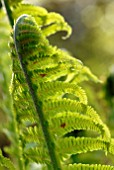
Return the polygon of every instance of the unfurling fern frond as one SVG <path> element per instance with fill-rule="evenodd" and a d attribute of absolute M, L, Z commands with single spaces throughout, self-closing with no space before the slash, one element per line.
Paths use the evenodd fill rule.
<path fill-rule="evenodd" d="M 17 9 L 13 11 L 13 17 L 15 20 L 20 16 L 24 14 L 28 14 L 33 16 L 34 17 L 36 21 L 40 28 L 41 27 L 45 29 L 42 29 L 43 35 L 48 36 L 49 36 L 57 32 L 58 31 L 67 31 L 67 33 L 68 33 L 66 37 L 62 37 L 64 38 L 68 38 L 72 31 L 72 30 L 70 26 L 65 22 L 63 17 L 59 14 L 53 12 L 47 13 L 49 12 L 45 9 L 41 7 L 34 6 L 27 4 L 21 4 L 16 8 Z"/>
<path fill-rule="evenodd" d="M 32 14 L 30 9 L 36 11 L 36 16 L 22 15 L 17 21 L 14 28 L 14 42 L 11 43 L 12 51 L 13 71 L 12 88 L 11 86 L 13 102 L 19 136 L 23 152 L 22 156 L 28 160 L 47 165 L 49 167 L 55 170 L 94 169 L 103 169 L 110 170 L 114 168 L 113 166 L 97 165 L 88 165 L 80 164 L 66 165 L 67 160 L 71 155 L 95 150 L 103 150 L 107 153 L 108 151 L 114 153 L 113 141 L 111 138 L 109 130 L 101 120 L 97 113 L 88 105 L 87 98 L 84 90 L 79 85 L 79 83 L 85 80 L 89 80 L 100 81 L 91 72 L 88 68 L 83 65 L 80 61 L 72 57 L 68 53 L 50 45 L 46 37 L 54 33 L 59 30 L 70 30 L 70 28 L 64 21 L 60 15 L 53 13 L 49 13 L 44 9 L 41 8 L 28 6 L 28 12 L 26 7 L 23 5 L 23 10 L 25 7 L 25 12 Z M 90 130 L 97 133 L 97 137 L 78 137 L 68 136 L 67 134 L 75 130 L 83 130 L 87 131 Z"/>

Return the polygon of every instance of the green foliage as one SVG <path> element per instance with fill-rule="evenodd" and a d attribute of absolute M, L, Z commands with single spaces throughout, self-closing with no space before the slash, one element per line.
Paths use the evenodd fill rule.
<path fill-rule="evenodd" d="M 105 154 L 109 153 L 114 154 L 114 141 L 111 137 L 110 131 L 102 121 L 99 116 L 93 108 L 89 106 L 86 93 L 80 85 L 83 81 L 87 81 L 91 80 L 95 82 L 99 82 L 96 76 L 91 73 L 90 69 L 83 65 L 83 63 L 77 59 L 73 58 L 69 53 L 56 47 L 51 46 L 47 38 L 49 36 L 59 31 L 67 31 L 67 35 L 63 38 L 67 38 L 71 33 L 71 27 L 66 23 L 61 15 L 52 12 L 48 13 L 44 8 L 29 5 L 19 4 L 15 10 L 12 10 L 12 16 L 16 22 L 13 31 L 10 45 L 11 49 L 12 67 L 13 75 L 10 90 L 13 99 L 14 123 L 15 132 L 14 137 L 15 143 L 14 148 L 9 149 L 11 153 L 17 153 L 17 157 L 19 165 L 18 169 L 24 170 L 28 168 L 31 162 L 39 163 L 48 169 L 60 170 L 89 169 L 95 170 L 102 169 L 110 170 L 114 168 L 113 166 L 105 165 L 73 164 L 70 163 L 71 155 L 89 152 L 96 150 L 103 150 Z M 77 130 L 81 130 L 97 134 L 93 136 L 88 136 L 76 137 L 68 134 Z M 13 169 L 11 162 L 7 159 L 0 155 L 2 165 Z"/>
<path fill-rule="evenodd" d="M 13 68 L 12 93 L 19 136 L 21 139 L 21 145 L 23 148 L 23 154 L 24 158 L 34 162 L 50 165 L 55 169 L 74 169 L 80 165 L 65 165 L 68 161 L 71 155 L 96 150 L 103 150 L 107 153 L 108 151 L 112 153 L 114 152 L 112 146 L 110 133 L 107 127 L 101 120 L 95 111 L 87 104 L 87 97 L 83 89 L 79 85 L 80 82 L 91 79 L 98 82 L 98 79 L 92 74 L 90 70 L 86 67 L 78 60 L 73 58 L 69 53 L 51 46 L 45 37 L 50 35 L 63 28 L 67 25 L 62 18 L 62 26 L 60 29 L 59 24 L 61 21 L 60 15 L 54 13 L 54 17 L 50 19 L 53 15 L 41 8 L 38 9 L 43 11 L 40 14 L 40 18 L 37 14 L 37 19 L 32 15 L 22 15 L 17 21 L 14 30 L 14 40 L 15 46 L 11 42 L 12 50 Z M 97 132 L 97 137 L 94 138 L 90 137 L 67 137 L 67 134 L 75 130 L 89 130 Z M 90 167 L 98 169 L 102 165 L 93 166 L 87 165 L 87 169 Z M 23 6 L 25 11 L 30 8 L 32 10 L 32 6 Z M 86 165 L 81 164 L 80 168 L 84 168 Z M 107 166 L 104 167 L 110 169 L 113 167 Z M 53 30 L 52 28 L 53 22 L 55 26 Z M 68 25 L 66 29 L 70 30 Z M 60 17 L 60 22 L 58 21 Z M 33 10 L 35 10 L 34 6 Z"/>
<path fill-rule="evenodd" d="M 1 149 L 0 152 L 0 165 L 4 167 L 8 168 L 8 170 L 16 170 L 13 164 L 10 159 L 4 157 L 2 154 Z"/>

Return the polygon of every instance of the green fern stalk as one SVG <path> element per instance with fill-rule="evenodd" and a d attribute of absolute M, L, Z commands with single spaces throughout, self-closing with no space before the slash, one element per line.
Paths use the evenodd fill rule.
<path fill-rule="evenodd" d="M 2 0 L 2 3 L 6 10 L 7 15 L 11 26 L 13 28 L 14 23 L 14 19 L 12 15 L 12 10 L 11 12 L 10 6 L 8 2 L 8 0 Z"/>

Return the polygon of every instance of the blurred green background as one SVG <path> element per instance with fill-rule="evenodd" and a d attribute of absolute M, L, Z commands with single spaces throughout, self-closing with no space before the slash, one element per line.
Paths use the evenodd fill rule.
<path fill-rule="evenodd" d="M 114 0 L 56 0 L 25 0 L 26 3 L 30 3 L 41 6 L 46 7 L 49 11 L 58 12 L 64 16 L 66 21 L 72 26 L 73 32 L 70 38 L 64 41 L 60 37 L 65 34 L 64 32 L 55 34 L 49 38 L 50 42 L 54 45 L 56 45 L 60 48 L 64 48 L 70 52 L 73 56 L 79 59 L 86 65 L 102 80 L 103 84 L 95 84 L 91 82 L 89 83 L 86 82 L 82 84 L 88 95 L 88 100 L 90 104 L 95 108 L 100 115 L 102 119 L 108 126 L 111 131 L 113 138 L 114 136 Z M 1 134 L 7 134 L 6 132 L 8 128 L 10 129 L 12 119 L 11 102 L 11 98 L 9 93 L 9 89 L 11 78 L 11 60 L 9 54 L 8 55 L 9 50 L 8 45 L 10 34 L 11 28 L 9 24 L 6 16 L 2 9 L 0 11 L 0 130 Z M 77 162 L 91 163 L 95 163 L 114 164 L 114 158 L 110 155 L 106 158 L 105 154 L 101 152 L 94 152 L 94 154 L 90 153 L 77 156 L 72 158 Z M 4 139 L 7 141 L 5 146 L 9 146 L 9 139 Z M 0 143 L 1 148 L 5 147 Z"/>

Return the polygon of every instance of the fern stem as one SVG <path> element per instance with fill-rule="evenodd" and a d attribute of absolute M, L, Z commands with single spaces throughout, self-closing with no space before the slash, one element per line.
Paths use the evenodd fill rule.
<path fill-rule="evenodd" d="M 12 12 L 9 5 L 8 0 L 2 0 L 2 4 L 5 8 L 7 15 L 8 18 L 11 26 L 13 29 L 14 22 L 13 15 L 12 17 Z"/>

